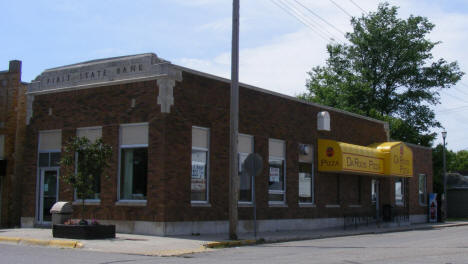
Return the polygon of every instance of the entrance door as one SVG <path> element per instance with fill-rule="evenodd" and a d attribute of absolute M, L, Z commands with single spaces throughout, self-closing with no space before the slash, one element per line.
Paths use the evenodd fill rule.
<path fill-rule="evenodd" d="M 39 217 L 39 223 L 46 224 L 51 222 L 51 217 L 50 210 L 57 201 L 58 197 L 58 184 L 59 168 L 40 168 L 40 194 Z"/>
<path fill-rule="evenodd" d="M 379 180 L 375 179 L 372 179 L 372 188 L 371 186 L 372 194 L 372 202 L 375 206 L 375 217 L 378 221 L 380 218 L 380 208 L 379 189 Z"/>

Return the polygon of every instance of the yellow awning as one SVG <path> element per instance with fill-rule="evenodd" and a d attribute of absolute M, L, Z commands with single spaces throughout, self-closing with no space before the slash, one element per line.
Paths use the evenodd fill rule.
<path fill-rule="evenodd" d="M 411 149 L 402 142 L 390 142 L 378 143 L 367 146 L 361 146 L 330 140 L 318 139 L 318 170 L 324 172 L 337 172 L 342 173 L 344 172 L 353 173 L 386 176 L 412 177 L 413 172 L 413 157 Z"/>

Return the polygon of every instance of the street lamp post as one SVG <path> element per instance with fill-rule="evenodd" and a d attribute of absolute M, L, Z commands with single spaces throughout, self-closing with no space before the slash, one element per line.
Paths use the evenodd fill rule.
<path fill-rule="evenodd" d="M 445 131 L 442 132 L 443 144 L 443 194 L 442 199 L 443 197 L 442 203 L 443 213 L 442 217 L 442 221 L 445 222 L 447 215 L 447 193 L 446 186 L 447 182 L 446 171 L 446 144 L 445 140 L 447 135 L 447 132 Z"/>

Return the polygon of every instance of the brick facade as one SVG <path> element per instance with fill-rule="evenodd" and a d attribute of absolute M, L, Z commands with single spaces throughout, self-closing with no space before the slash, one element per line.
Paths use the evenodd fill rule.
<path fill-rule="evenodd" d="M 19 225 L 21 193 L 20 184 L 22 171 L 25 130 L 25 100 L 26 84 L 21 82 L 21 61 L 10 61 L 9 70 L 0 72 L 0 135 L 4 135 L 4 160 L 6 167 L 5 175 L 0 175 L 0 226 L 10 227 Z"/>
<path fill-rule="evenodd" d="M 30 150 L 25 155 L 25 173 L 22 187 L 23 191 L 22 216 L 37 219 L 37 141 L 39 131 L 60 129 L 62 133 L 62 145 L 76 134 L 76 129 L 81 127 L 102 126 L 103 141 L 112 146 L 114 151 L 110 167 L 101 181 L 101 200 L 99 204 L 88 206 L 87 217 L 104 220 L 125 221 L 170 222 L 197 221 L 224 221 L 228 220 L 229 166 L 229 81 L 179 67 L 173 66 L 182 71 L 181 81 L 177 81 L 173 91 L 174 104 L 169 113 L 161 113 L 161 107 L 157 104 L 160 91 L 157 80 L 138 81 L 51 93 L 38 94 L 34 96 L 32 118 L 28 127 L 26 148 Z M 257 88 L 241 84 L 240 95 L 239 132 L 254 136 L 254 151 L 262 156 L 264 161 L 263 172 L 256 179 L 257 216 L 258 220 L 277 219 L 295 219 L 340 218 L 347 215 L 375 216 L 375 207 L 371 201 L 371 180 L 376 178 L 369 176 L 318 172 L 316 159 L 314 162 L 314 206 L 301 206 L 298 201 L 299 187 L 298 170 L 299 144 L 311 144 L 316 158 L 318 139 L 329 139 L 365 146 L 373 143 L 388 141 L 385 123 L 334 109 L 304 102 Z M 147 194 L 147 204 L 143 206 L 117 204 L 119 151 L 119 128 L 121 124 L 147 122 L 149 126 Z M 191 204 L 191 166 L 192 126 L 210 128 L 209 163 L 209 205 L 199 206 Z M 268 204 L 268 142 L 271 138 L 284 140 L 286 148 L 286 196 L 284 205 L 274 206 Z M 428 207 L 418 204 L 418 181 L 416 176 L 407 180 L 405 196 L 406 205 L 395 209 L 399 214 L 425 215 Z M 414 146 L 414 176 L 423 173 L 427 175 L 428 193 L 432 191 L 432 169 L 430 149 Z M 380 176 L 380 204 L 394 204 L 394 178 Z M 322 111 L 329 111 L 332 131 L 317 131 L 317 114 Z M 60 180 L 59 200 L 73 200 L 73 190 Z M 239 208 L 239 219 L 252 219 L 252 207 L 244 206 Z M 75 206 L 75 216 L 79 216 L 80 207 Z"/>

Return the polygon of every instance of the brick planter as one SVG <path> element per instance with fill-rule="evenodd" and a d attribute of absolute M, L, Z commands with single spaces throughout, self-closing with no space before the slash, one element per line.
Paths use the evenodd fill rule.
<path fill-rule="evenodd" d="M 66 225 L 61 224 L 52 226 L 53 237 L 58 238 L 83 239 L 100 239 L 115 238 L 115 225 Z"/>

